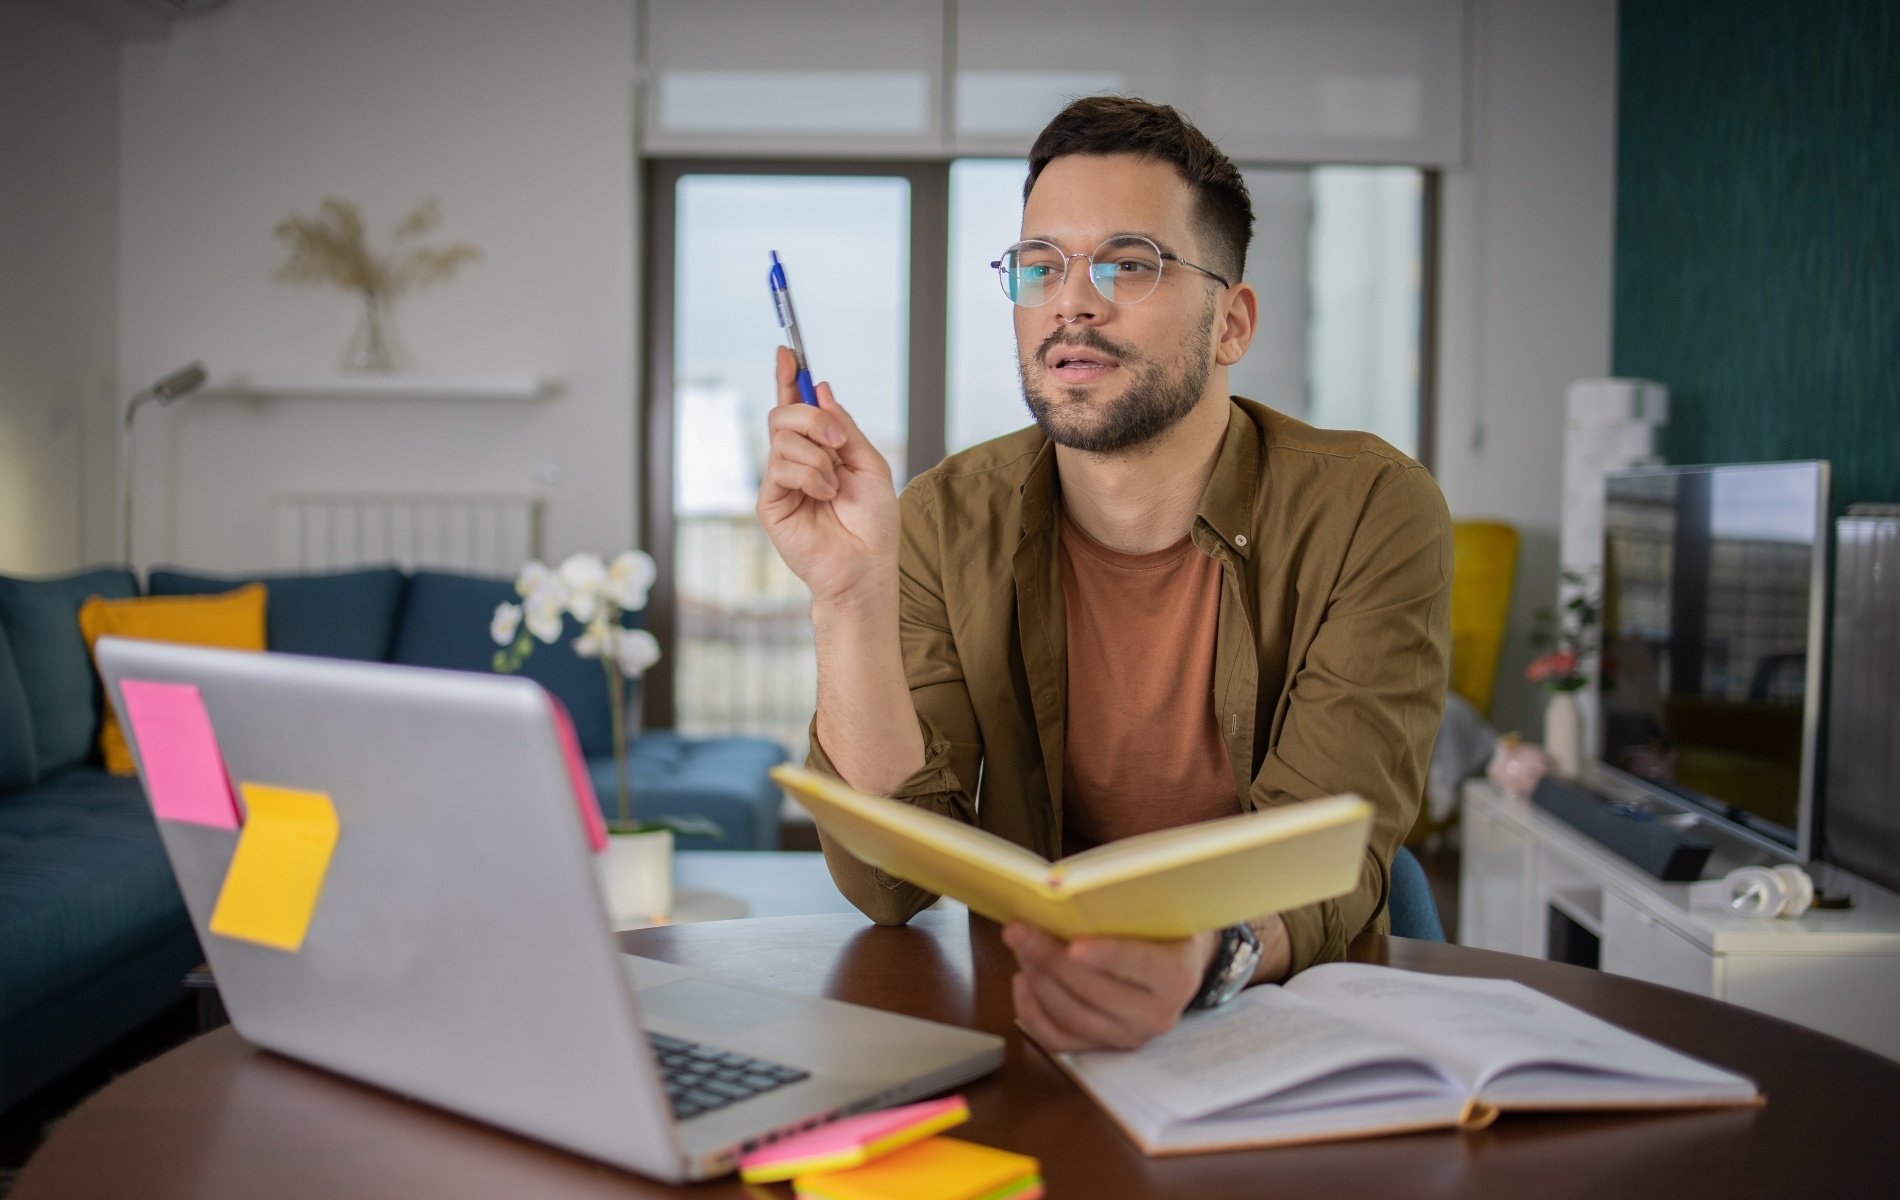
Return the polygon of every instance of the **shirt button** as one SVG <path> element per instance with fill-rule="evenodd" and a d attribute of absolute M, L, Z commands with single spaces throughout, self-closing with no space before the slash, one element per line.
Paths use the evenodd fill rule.
<path fill-rule="evenodd" d="M 1237 534 L 1234 539 L 1235 545 L 1239 547 L 1245 547 L 1248 543 L 1248 539 L 1246 535 L 1242 534 Z"/>

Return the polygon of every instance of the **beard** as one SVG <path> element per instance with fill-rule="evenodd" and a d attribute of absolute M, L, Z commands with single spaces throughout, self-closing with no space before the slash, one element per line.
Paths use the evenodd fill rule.
<path fill-rule="evenodd" d="M 1072 450 L 1109 455 L 1149 443 L 1178 425 L 1201 399 L 1209 374 L 1215 304 L 1208 303 L 1197 330 L 1170 363 L 1155 362 L 1126 345 L 1112 341 L 1091 327 L 1061 329 L 1042 342 L 1033 356 L 1019 356 L 1019 380 L 1029 413 L 1051 441 Z M 1089 388 L 1052 386 L 1043 379 L 1048 352 L 1058 346 L 1085 348 L 1113 356 L 1130 378 L 1120 393 L 1091 401 Z M 1065 404 L 1052 403 L 1051 389 L 1065 394 Z"/>

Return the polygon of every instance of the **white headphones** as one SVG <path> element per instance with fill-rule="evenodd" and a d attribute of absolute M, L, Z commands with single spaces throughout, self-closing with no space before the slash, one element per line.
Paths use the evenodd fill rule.
<path fill-rule="evenodd" d="M 1722 909 L 1734 915 L 1759 919 L 1800 916 L 1812 906 L 1816 894 L 1812 880 L 1798 865 L 1782 864 L 1774 867 L 1748 866 L 1735 869 L 1721 880 L 1695 884 L 1689 888 L 1690 907 Z"/>

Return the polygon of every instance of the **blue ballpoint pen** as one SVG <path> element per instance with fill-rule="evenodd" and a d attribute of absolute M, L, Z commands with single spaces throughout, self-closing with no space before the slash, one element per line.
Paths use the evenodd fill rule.
<path fill-rule="evenodd" d="M 779 324 L 785 331 L 789 346 L 794 356 L 797 371 L 796 382 L 804 403 L 817 407 L 818 400 L 799 332 L 784 270 L 776 251 L 771 251 L 772 264 L 769 274 L 769 285 L 772 292 Z"/>

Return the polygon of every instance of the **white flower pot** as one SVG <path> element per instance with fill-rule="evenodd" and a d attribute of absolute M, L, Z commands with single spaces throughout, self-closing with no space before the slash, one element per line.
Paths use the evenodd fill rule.
<path fill-rule="evenodd" d="M 595 858 L 603 895 L 610 914 L 617 918 L 642 920 L 657 923 L 665 920 L 673 908 L 672 866 L 674 835 L 670 828 L 647 832 L 610 835 L 608 849 Z"/>
<path fill-rule="evenodd" d="M 1582 719 L 1576 692 L 1559 690 L 1551 693 L 1544 716 L 1544 749 L 1550 760 L 1551 774 L 1560 779 L 1575 779 L 1581 769 Z"/>

